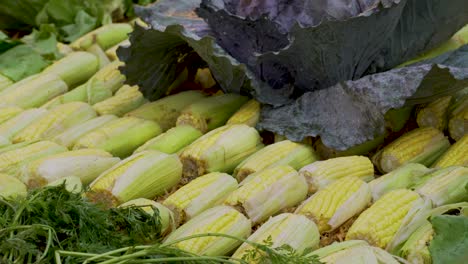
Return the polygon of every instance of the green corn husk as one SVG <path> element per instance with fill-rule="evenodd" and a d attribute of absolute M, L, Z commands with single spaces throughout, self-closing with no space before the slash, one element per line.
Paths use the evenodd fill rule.
<path fill-rule="evenodd" d="M 72 102 L 70 103 L 64 104 L 53 108 L 41 118 L 33 122 L 13 137 L 13 142 L 15 143 L 24 141 L 28 141 L 45 139 L 49 139 L 72 127 L 95 117 L 97 115 L 90 105 L 80 102 Z"/>
<path fill-rule="evenodd" d="M 10 140 L 21 131 L 35 121 L 42 118 L 46 115 L 48 111 L 44 109 L 36 108 L 32 108 L 34 109 L 29 109 L 22 112 L 16 116 L 1 124 L 0 125 L 0 137 L 6 138 Z"/>
<path fill-rule="evenodd" d="M 287 245 L 294 249 L 297 253 L 302 254 L 305 249 L 311 250 L 318 248 L 319 244 L 320 236 L 318 229 L 314 222 L 301 215 L 297 215 L 289 213 L 284 213 L 271 218 L 259 227 L 247 240 L 253 242 L 262 244 L 268 240 L 272 243 L 268 245 L 272 248 L 276 248 Z M 232 258 L 240 259 L 249 251 L 255 250 L 254 247 L 247 243 L 243 243 L 235 252 L 232 256 Z M 259 263 L 257 259 L 248 259 L 249 263 Z M 260 250 L 258 254 L 262 254 Z"/>
<path fill-rule="evenodd" d="M 412 106 L 407 106 L 397 109 L 391 109 L 385 114 L 385 118 L 386 126 L 390 131 L 397 132 L 404 128 L 407 122 L 411 117 L 412 112 L 414 107 Z"/>
<path fill-rule="evenodd" d="M 432 201 L 435 206 L 440 206 L 452 203 L 455 203 L 464 201 L 468 201 L 468 193 L 466 188 L 468 185 L 468 168 L 460 166 L 452 166 L 447 168 L 439 169 L 423 176 L 423 178 L 414 187 L 416 192 Z"/>
<path fill-rule="evenodd" d="M 22 148 L 31 144 L 39 142 L 39 140 L 34 140 L 36 141 L 30 141 L 24 142 L 13 144 L 6 146 L 0 147 L 0 154 L 6 152 L 17 149 Z"/>
<path fill-rule="evenodd" d="M 79 177 L 73 176 L 66 176 L 66 177 L 58 179 L 49 183 L 46 185 L 47 187 L 64 185 L 66 190 L 72 193 L 80 193 L 83 189 L 83 185 Z"/>
<path fill-rule="evenodd" d="M 55 97 L 64 93 L 67 92 L 68 88 L 67 84 L 56 74 L 49 74 L 41 73 L 43 74 L 38 74 L 16 83 L 3 90 L 0 94 L 0 104 L 7 105 L 13 105 L 25 108 L 31 108 L 38 107 Z"/>
<path fill-rule="evenodd" d="M 433 167 L 438 168 L 443 168 L 456 165 L 461 166 L 468 166 L 468 134 L 466 134 L 446 151 L 433 165 Z"/>
<path fill-rule="evenodd" d="M 406 163 L 419 163 L 429 167 L 431 165 L 451 146 L 448 140 L 441 131 L 431 127 L 425 128 L 417 128 L 405 134 L 386 146 L 378 153 L 373 158 L 376 165 L 382 172 L 389 172 Z"/>
<path fill-rule="evenodd" d="M 367 155 L 374 150 L 379 146 L 383 144 L 386 135 L 384 134 L 379 136 L 372 140 L 366 142 L 362 144 L 355 146 L 343 151 L 330 148 L 324 145 L 322 141 L 318 140 L 315 145 L 315 148 L 320 157 L 324 159 L 328 159 L 340 157 L 352 156 Z"/>
<path fill-rule="evenodd" d="M 89 48 L 92 44 L 97 43 L 104 51 L 124 40 L 128 38 L 128 35 L 133 29 L 131 25 L 126 23 L 114 23 L 110 24 L 104 25 L 88 33 L 76 40 L 71 43 L 69 46 L 76 50 L 85 50 Z"/>
<path fill-rule="evenodd" d="M 428 247 L 428 242 L 431 241 L 434 233 L 432 226 L 429 222 L 427 222 L 419 227 L 408 239 L 405 243 L 401 250 L 401 256 L 413 264 L 432 264 L 432 259 Z"/>
<path fill-rule="evenodd" d="M 190 236 L 209 233 L 220 233 L 245 239 L 251 234 L 251 222 L 243 215 L 231 207 L 225 206 L 217 206 L 203 212 L 186 223 L 177 229 L 168 236 L 162 245 L 172 245 L 183 250 L 199 255 L 212 256 L 220 256 L 229 254 L 241 244 L 241 241 L 219 236 L 206 236 L 184 240 L 174 244 L 175 241 Z"/>
<path fill-rule="evenodd" d="M 291 166 L 283 165 L 266 169 L 250 175 L 240 183 L 240 187 L 229 195 L 223 204 L 235 207 L 248 216 L 251 221 L 256 224 L 263 221 L 282 210 L 296 205 L 305 199 L 307 195 L 307 185 L 304 177 L 300 175 Z"/>
<path fill-rule="evenodd" d="M 176 225 L 172 211 L 163 205 L 152 200 L 144 198 L 136 198 L 138 199 L 131 200 L 120 205 L 119 207 L 127 207 L 134 206 L 139 207 L 146 212 L 154 216 L 156 209 L 161 222 L 161 234 L 162 236 L 166 235 L 170 233 L 176 229 Z"/>
<path fill-rule="evenodd" d="M 103 126 L 108 123 L 117 119 L 118 117 L 111 115 L 104 115 L 89 120 L 81 124 L 72 127 L 57 135 L 51 139 L 53 141 L 70 149 L 73 147 L 77 140 L 90 132 L 95 130 Z M 0 132 L 1 130 L 1 124 L 0 126 Z"/>
<path fill-rule="evenodd" d="M 0 173 L 0 197 L 3 198 L 7 198 L 7 199 L 19 197 L 26 197 L 27 193 L 27 188 L 25 184 L 15 177 L 2 173 Z"/>
<path fill-rule="evenodd" d="M 23 166 L 31 162 L 40 158 L 59 153 L 67 151 L 66 148 L 55 143 L 48 141 L 40 141 L 32 144 L 17 146 L 12 146 L 6 151 L 0 153 L 0 173 L 5 173 L 14 176 L 19 176 Z"/>
<path fill-rule="evenodd" d="M 5 76 L 1 74 L 0 75 L 0 92 L 7 87 L 13 84 L 14 82 L 12 80 Z"/>
<path fill-rule="evenodd" d="M 226 197 L 232 192 L 237 189 L 238 185 L 237 181 L 229 175 L 224 173 L 214 172 L 198 177 L 200 178 L 195 179 L 177 190 L 165 199 L 163 203 L 174 212 L 178 223 L 183 223 L 204 211 L 216 205 L 221 204 Z"/>
<path fill-rule="evenodd" d="M 51 100 L 42 107 L 49 108 L 62 104 L 75 101 L 86 102 L 93 105 L 112 96 L 112 94 L 120 88 L 124 83 L 126 79 L 124 75 L 123 76 L 117 68 L 124 64 L 118 60 L 107 65 L 95 74 L 85 83 L 66 93 Z"/>
<path fill-rule="evenodd" d="M 211 131 L 199 138 L 183 150 L 180 154 L 181 160 L 184 165 L 184 177 L 190 179 L 195 178 L 201 175 L 211 172 L 222 172 L 231 173 L 243 160 L 263 147 L 259 133 L 253 128 L 243 124 L 241 125 L 227 125 Z"/>
<path fill-rule="evenodd" d="M 430 103 L 418 112 L 417 117 L 417 123 L 419 127 L 432 127 L 442 131 L 446 128 L 448 121 L 448 109 L 450 104 L 452 100 L 452 96 L 445 96 L 434 101 Z"/>
<path fill-rule="evenodd" d="M 396 169 L 391 172 L 381 176 L 376 179 L 369 182 L 370 187 L 372 192 L 372 196 L 374 201 L 378 200 L 381 196 L 390 191 L 398 189 L 408 188 L 417 182 L 418 182 L 419 178 L 430 171 L 430 170 L 423 165 L 415 163 L 408 163 Z"/>
<path fill-rule="evenodd" d="M 90 46 L 86 51 L 91 53 L 95 55 L 97 57 L 99 65 L 99 69 L 101 69 L 110 63 L 110 61 L 103 49 L 97 44 L 94 44 Z"/>
<path fill-rule="evenodd" d="M 128 157 L 104 172 L 90 184 L 90 190 L 98 201 L 111 201 L 115 204 L 123 203 L 138 198 L 144 198 L 151 199 L 163 194 L 178 184 L 181 178 L 182 170 L 182 165 L 177 155 L 170 155 L 156 151 L 146 151 Z"/>
<path fill-rule="evenodd" d="M 190 104 L 199 100 L 205 97 L 202 93 L 195 91 L 186 91 L 174 95 L 168 96 L 153 102 L 145 104 L 138 108 L 125 115 L 154 121 L 158 123 L 161 127 L 163 131 L 165 131 L 175 126 L 176 125 L 176 121 L 182 110 L 184 108 Z"/>
<path fill-rule="evenodd" d="M 448 128 L 451 139 L 452 138 L 455 140 L 460 140 L 463 136 L 467 134 L 466 130 L 468 127 L 468 98 L 464 101 L 466 102 L 455 110 L 454 109 L 453 115 L 450 119 L 449 121 Z"/>
<path fill-rule="evenodd" d="M 23 170 L 21 177 L 22 181 L 31 187 L 39 187 L 63 178 L 70 176 L 76 176 L 84 184 L 88 184 L 98 177 L 103 172 L 118 163 L 120 159 L 112 156 L 112 155 L 102 150 L 94 149 L 82 149 L 52 155 L 36 160 L 28 164 Z"/>
<path fill-rule="evenodd" d="M 118 60 L 117 51 L 118 48 L 121 47 L 126 47 L 130 45 L 130 41 L 128 39 L 121 42 L 106 50 L 105 52 L 109 59 L 112 61 Z"/>
<path fill-rule="evenodd" d="M 59 53 L 65 56 L 73 52 L 73 50 L 69 45 L 59 42 L 58 41 L 56 47 Z"/>
<path fill-rule="evenodd" d="M 123 85 L 117 92 L 114 96 L 106 99 L 92 106 L 99 115 L 115 115 L 120 117 L 129 112 L 137 108 L 142 105 L 145 101 L 145 99 L 140 91 L 138 86 L 133 86 Z"/>
<path fill-rule="evenodd" d="M 203 135 L 198 129 L 185 125 L 187 126 L 180 126 L 174 127 L 168 130 L 162 134 L 148 141 L 137 149 L 135 152 L 136 153 L 146 150 L 155 150 L 170 154 L 177 153 Z"/>
<path fill-rule="evenodd" d="M 249 175 L 263 169 L 280 165 L 288 165 L 297 170 L 313 162 L 319 160 L 312 147 L 307 145 L 293 142 L 288 140 L 284 140 L 279 142 L 269 145 L 253 154 L 238 165 L 235 169 L 233 175 L 235 177 L 240 181 Z"/>
<path fill-rule="evenodd" d="M 71 53 L 44 69 L 43 73 L 49 73 L 58 75 L 69 87 L 73 87 L 88 80 L 89 78 L 99 70 L 99 61 L 95 55 L 87 52 L 82 52 L 80 51 Z"/>
<path fill-rule="evenodd" d="M 23 110 L 22 108 L 15 106 L 3 106 L 5 107 L 0 107 L 0 124 L 1 124 L 13 118 L 22 112 Z"/>
<path fill-rule="evenodd" d="M 150 139 L 162 133 L 161 130 L 157 123 L 147 120 L 131 117 L 124 117 L 109 122 L 85 135 L 78 139 L 74 145 L 73 149 L 92 148 L 102 149 L 117 157 L 124 158 L 129 156 L 140 146 Z"/>
<path fill-rule="evenodd" d="M 244 104 L 249 100 L 248 97 L 235 94 L 222 94 L 222 95 L 207 97 L 196 102 L 183 109 L 181 114 L 177 119 L 176 125 L 191 125 L 200 130 L 203 134 L 225 124 L 232 115 Z"/>

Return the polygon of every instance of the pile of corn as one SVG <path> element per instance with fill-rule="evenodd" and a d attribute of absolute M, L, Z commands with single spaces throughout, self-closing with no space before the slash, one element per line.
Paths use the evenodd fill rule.
<path fill-rule="evenodd" d="M 135 86 L 124 85 L 125 78 L 117 68 L 123 64 L 114 56 L 118 43 L 107 43 L 102 28 L 87 35 L 70 46 L 74 50 L 41 73 L 0 89 L 0 196 L 24 195 L 27 189 L 65 182 L 70 190 L 78 190 L 89 185 L 88 198 L 114 206 L 145 205 L 158 207 L 166 237 L 163 242 L 194 253 L 207 256 L 224 255 L 240 258 L 253 246 L 223 236 L 204 236 L 173 243 L 181 238 L 206 233 L 220 233 L 243 238 L 259 243 L 268 240 L 274 248 L 286 244 L 298 252 L 311 248 L 325 263 L 340 263 L 348 257 L 374 256 L 377 263 L 398 263 L 391 253 L 407 259 L 413 263 L 432 263 L 426 243 L 432 238 L 432 227 L 416 221 L 437 207 L 467 201 L 466 186 L 468 182 L 468 137 L 465 132 L 468 116 L 468 101 L 466 96 L 442 98 L 418 110 L 417 121 L 420 127 L 404 134 L 383 148 L 372 157 L 353 155 L 324 159 L 310 144 L 293 142 L 284 139 L 265 146 L 259 133 L 254 127 L 259 118 L 260 103 L 243 96 L 232 94 L 206 95 L 198 91 L 185 91 L 149 103 Z M 454 144 L 443 134 L 447 130 Z"/>

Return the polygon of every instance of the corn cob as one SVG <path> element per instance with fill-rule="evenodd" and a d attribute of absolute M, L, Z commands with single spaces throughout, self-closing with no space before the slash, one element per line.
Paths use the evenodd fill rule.
<path fill-rule="evenodd" d="M 0 154 L 0 173 L 6 173 L 13 176 L 19 176 L 21 170 L 23 166 L 37 159 L 48 156 L 50 155 L 67 151 L 67 149 L 63 147 L 52 142 L 46 141 L 42 141 L 35 143 L 24 146 L 20 146 L 19 148 L 10 148 L 9 150 L 5 151 Z"/>
<path fill-rule="evenodd" d="M 377 137 L 373 139 L 359 145 L 350 148 L 346 150 L 338 150 L 325 146 L 321 140 L 317 141 L 314 146 L 316 150 L 318 155 L 324 159 L 329 159 L 339 157 L 351 156 L 362 155 L 366 155 L 371 152 L 384 143 L 385 134 Z"/>
<path fill-rule="evenodd" d="M 465 135 L 458 141 L 449 148 L 435 163 L 433 167 L 437 168 L 441 168 L 458 165 L 459 166 L 468 166 L 468 135 Z"/>
<path fill-rule="evenodd" d="M 74 193 L 80 193 L 83 189 L 83 185 L 79 177 L 75 176 L 67 176 L 63 178 L 60 178 L 47 184 L 46 187 L 64 185 L 65 189 L 69 192 Z"/>
<path fill-rule="evenodd" d="M 460 202 L 464 201 L 468 201 L 468 195 L 466 187 L 468 186 L 468 168 L 459 166 L 453 166 L 437 170 L 424 176 L 420 183 L 415 186 L 415 191 L 422 196 L 431 200 L 435 206 L 439 206 L 447 204 Z"/>
<path fill-rule="evenodd" d="M 309 188 L 309 193 L 313 193 L 323 188 L 334 181 L 347 176 L 354 176 L 367 182 L 374 178 L 374 169 L 371 161 L 367 157 L 361 156 L 350 156 L 346 157 L 342 157 L 321 161 L 317 161 L 302 168 L 299 173 L 306 178 Z"/>
<path fill-rule="evenodd" d="M 201 137 L 185 148 L 180 154 L 181 160 L 184 165 L 184 177 L 190 178 L 197 177 L 204 174 L 217 171 L 231 173 L 236 166 L 253 153 L 263 147 L 260 136 L 255 129 L 246 125 L 227 125 L 214 130 Z"/>
<path fill-rule="evenodd" d="M 161 234 L 162 236 L 166 235 L 170 233 L 176 229 L 176 225 L 172 211 L 163 205 L 152 200 L 144 198 L 136 198 L 138 199 L 131 200 L 127 202 L 120 205 L 119 207 L 124 207 L 135 206 L 139 207 L 149 214 L 154 215 L 156 209 L 160 218 L 161 222 Z"/>
<path fill-rule="evenodd" d="M 237 178 L 240 182 L 242 180 L 250 174 L 257 172 L 263 169 L 280 165 L 288 165 L 298 170 L 306 165 L 318 160 L 318 158 L 312 147 L 303 144 L 292 142 L 288 140 L 285 140 L 269 145 L 255 153 L 243 161 L 235 168 L 233 176 Z"/>
<path fill-rule="evenodd" d="M 25 184 L 15 177 L 6 174 L 0 173 L 0 198 L 6 198 L 25 197 L 27 194 L 27 188 Z"/>
<path fill-rule="evenodd" d="M 58 42 L 56 46 L 57 49 L 60 54 L 65 56 L 66 55 L 67 55 L 73 52 L 73 50 L 69 45 L 59 42 Z"/>
<path fill-rule="evenodd" d="M 92 44 L 97 43 L 104 51 L 124 40 L 128 38 L 128 33 L 130 33 L 133 29 L 131 25 L 126 23 L 112 23 L 110 24 L 104 25 L 88 33 L 76 40 L 71 43 L 70 47 L 76 50 L 85 50 L 89 48 Z"/>
<path fill-rule="evenodd" d="M 190 105 L 182 111 L 181 115 L 177 119 L 176 125 L 191 125 L 204 133 L 221 126 L 225 124 L 230 117 L 244 104 L 248 101 L 248 97 L 242 96 L 235 94 L 223 94 L 221 95 L 208 97 L 200 100 Z"/>
<path fill-rule="evenodd" d="M 109 59 L 112 61 L 118 60 L 117 51 L 118 48 L 121 47 L 126 47 L 130 45 L 130 41 L 128 39 L 121 42 L 106 50 L 105 52 Z"/>
<path fill-rule="evenodd" d="M 9 78 L 1 74 L 0 75 L 0 91 L 1 91 L 7 87 L 13 84 L 14 82 Z"/>
<path fill-rule="evenodd" d="M 371 190 L 367 183 L 354 176 L 349 176 L 337 180 L 331 183 L 324 188 L 320 190 L 305 201 L 296 209 L 295 213 L 304 215 L 316 222 L 321 233 L 332 231 L 354 216 L 358 214 L 366 208 L 371 201 Z"/>
<path fill-rule="evenodd" d="M 53 141 L 68 148 L 72 148 L 77 140 L 86 134 L 103 126 L 108 123 L 117 119 L 117 117 L 112 115 L 104 115 L 89 120 L 79 125 L 74 126 L 66 130 L 52 138 L 52 142 Z M 0 132 L 2 126 L 0 124 Z"/>
<path fill-rule="evenodd" d="M 428 128 L 417 128 L 403 135 L 385 147 L 376 157 L 377 166 L 384 172 L 389 172 L 406 163 L 418 163 L 429 166 L 437 160 L 450 146 L 448 139 L 438 130 L 429 126 Z"/>
<path fill-rule="evenodd" d="M 372 196 L 374 201 L 378 200 L 382 195 L 392 190 L 408 188 L 417 182 L 418 182 L 419 178 L 430 171 L 430 170 L 423 165 L 415 163 L 408 163 L 376 179 L 369 182 L 370 187 L 372 192 Z"/>
<path fill-rule="evenodd" d="M 123 203 L 138 198 L 146 198 L 151 199 L 163 194 L 170 189 L 177 185 L 181 177 L 182 169 L 182 165 L 179 159 L 176 155 L 170 155 L 156 151 L 146 151 L 128 157 L 104 172 L 90 184 L 90 190 L 96 193 L 96 197 L 102 200 L 110 199 L 115 203 Z"/>
<path fill-rule="evenodd" d="M 69 176 L 76 176 L 84 184 L 89 184 L 103 172 L 119 162 L 121 159 L 113 157 L 108 153 L 102 150 L 94 149 L 82 149 L 48 156 L 34 161 L 28 164 L 23 170 L 21 178 L 28 186 L 42 186 L 59 179 Z"/>
<path fill-rule="evenodd" d="M 6 146 L 0 147 L 0 154 L 6 152 L 13 150 L 14 150 L 25 147 L 29 145 L 40 141 L 36 140 L 36 141 L 32 141 L 24 142 L 13 144 Z"/>
<path fill-rule="evenodd" d="M 372 245 L 382 248 L 386 248 L 395 238 L 404 221 L 412 212 L 414 208 L 423 206 L 424 200 L 415 192 L 404 189 L 398 189 L 386 193 L 369 208 L 362 213 L 351 226 L 346 236 L 346 240 L 360 239 L 365 240 Z"/>
<path fill-rule="evenodd" d="M 12 85 L 0 92 L 0 103 L 6 105 L 15 105 L 26 109 L 40 106 L 52 98 L 66 92 L 69 89 L 65 82 L 60 79 L 56 74 L 38 74 Z"/>
<path fill-rule="evenodd" d="M 227 206 L 217 206 L 203 212 L 180 227 L 168 236 L 163 245 L 173 244 L 177 240 L 191 236 L 208 233 L 219 233 L 247 239 L 251 232 L 251 222 L 243 215 L 234 209 Z M 174 244 L 178 248 L 200 255 L 215 256 L 225 255 L 231 252 L 242 243 L 238 240 L 217 236 L 205 236 L 188 239 Z"/>
<path fill-rule="evenodd" d="M 154 122 L 132 117 L 123 117 L 109 122 L 78 139 L 74 145 L 73 149 L 90 148 L 95 148 L 102 149 L 109 152 L 114 156 L 122 158 L 128 157 L 130 155 L 140 146 L 150 139 L 160 134 L 162 129 Z"/>
<path fill-rule="evenodd" d="M 69 86 L 67 87 L 73 87 L 88 80 L 89 78 L 99 70 L 99 64 L 98 60 L 95 55 L 88 52 L 77 51 L 79 52 L 73 52 L 44 69 L 43 73 L 49 73 L 57 75 Z"/>
<path fill-rule="evenodd" d="M 186 126 L 180 126 L 174 127 L 168 130 L 164 133 L 148 141 L 143 145 L 138 148 L 135 152 L 140 152 L 146 150 L 157 150 L 168 154 L 177 153 L 203 135 L 199 130 L 190 126 L 184 125 Z"/>
<path fill-rule="evenodd" d="M 38 108 L 32 108 L 34 109 L 29 109 L 22 112 L 16 116 L 1 124 L 0 125 L 0 136 L 11 140 L 16 134 L 28 126 L 36 120 L 41 118 L 47 114 L 47 110 Z"/>
<path fill-rule="evenodd" d="M 224 202 L 225 205 L 229 205 L 237 208 L 248 216 L 254 224 L 259 223 L 264 220 L 283 209 L 294 206 L 305 199 L 307 194 L 307 185 L 304 177 L 300 175 L 291 167 L 283 164 L 282 166 L 272 167 L 250 175 L 240 183 L 240 187 L 229 195 Z"/>
<path fill-rule="evenodd" d="M 430 223 L 426 221 L 426 223 L 420 226 L 409 238 L 405 243 L 401 250 L 401 256 L 413 264 L 432 264 L 432 260 L 431 255 L 428 248 L 428 244 L 432 239 L 434 232 L 432 227 Z"/>
<path fill-rule="evenodd" d="M 181 223 L 192 218 L 205 210 L 222 203 L 225 198 L 232 192 L 237 189 L 238 185 L 237 181 L 229 175 L 224 173 L 214 172 L 202 176 L 192 181 L 178 189 L 178 190 L 165 199 L 163 204 L 170 208 L 175 212 L 177 223 Z"/>
<path fill-rule="evenodd" d="M 126 79 L 124 75 L 123 76 L 117 68 L 124 64 L 118 60 L 107 65 L 95 74 L 85 83 L 66 93 L 51 100 L 42 106 L 45 108 L 51 108 L 57 105 L 77 101 L 86 102 L 93 105 L 112 96 L 112 94 L 120 88 L 124 83 Z"/>
<path fill-rule="evenodd" d="M 12 143 L 9 139 L 4 137 L 0 135 L 0 148 L 2 148 L 7 147 L 12 145 Z"/>
<path fill-rule="evenodd" d="M 146 101 L 142 94 L 139 90 L 138 86 L 133 86 L 123 85 L 114 96 L 97 103 L 93 107 L 99 115 L 111 115 L 122 116 L 127 113 L 137 108 L 142 105 Z"/>
<path fill-rule="evenodd" d="M 161 127 L 163 131 L 165 131 L 175 126 L 176 125 L 176 121 L 182 110 L 184 108 L 190 104 L 198 101 L 205 97 L 202 93 L 195 91 L 186 91 L 173 95 L 169 96 L 147 104 L 145 104 L 138 108 L 125 115 L 128 116 L 136 117 L 154 121 L 158 123 Z"/>
<path fill-rule="evenodd" d="M 13 118 L 22 112 L 23 110 L 22 108 L 15 106 L 7 106 L 5 107 L 0 107 L 0 124 L 5 122 Z"/>
<path fill-rule="evenodd" d="M 430 103 L 425 107 L 418 112 L 417 117 L 417 122 L 419 127 L 432 127 L 442 131 L 446 128 L 447 124 L 448 112 L 448 108 L 452 100 L 452 96 L 446 96 L 438 99 Z"/>
<path fill-rule="evenodd" d="M 98 68 L 101 69 L 110 63 L 110 61 L 103 49 L 97 44 L 92 44 L 86 51 L 95 55 L 98 60 Z"/>
<path fill-rule="evenodd" d="M 245 124 L 250 126 L 255 127 L 259 120 L 260 116 L 260 107 L 261 107 L 259 102 L 253 99 L 251 99 L 246 103 L 236 112 L 231 116 L 227 122 L 227 124 Z"/>
<path fill-rule="evenodd" d="M 13 142 L 17 143 L 18 142 L 36 140 L 45 139 L 49 139 L 71 127 L 93 118 L 97 115 L 90 105 L 80 102 L 72 102 L 66 104 L 57 106 L 52 109 L 41 118 L 33 122 L 13 137 Z"/>
<path fill-rule="evenodd" d="M 456 109 L 458 113 L 453 116 L 449 121 L 448 129 L 450 134 L 450 137 L 454 139 L 454 140 L 458 140 L 462 138 L 466 133 L 468 126 L 468 99 L 465 99 L 466 103 L 459 108 L 461 109 Z"/>
<path fill-rule="evenodd" d="M 306 249 L 314 249 L 318 248 L 320 236 L 317 227 L 314 222 L 301 215 L 297 215 L 289 213 L 284 213 L 271 218 L 257 229 L 247 240 L 262 244 L 265 240 L 269 240 L 273 243 L 268 246 L 275 248 L 285 245 L 289 246 L 300 254 Z M 248 251 L 255 250 L 255 248 L 249 244 L 243 243 L 232 256 L 234 258 L 241 259 Z M 258 263 L 256 259 L 248 259 L 249 263 Z"/>
<path fill-rule="evenodd" d="M 321 263 L 334 264 L 342 264 L 346 263 L 361 264 L 377 263 L 388 264 L 399 264 L 400 262 L 392 255 L 386 251 L 379 248 L 367 245 L 359 245 L 343 246 L 339 245 L 350 241 L 329 245 L 328 247 L 338 246 L 343 248 L 333 249 L 329 249 L 326 247 L 313 252 L 310 254 L 315 254 L 320 250 L 324 249 L 330 251 L 331 253 L 324 251 L 326 255 L 320 259 Z"/>

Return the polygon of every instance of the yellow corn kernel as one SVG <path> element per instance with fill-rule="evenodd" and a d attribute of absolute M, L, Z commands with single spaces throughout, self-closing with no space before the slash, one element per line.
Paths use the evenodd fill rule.
<path fill-rule="evenodd" d="M 432 127 L 442 131 L 446 128 L 448 122 L 447 117 L 448 108 L 452 100 L 452 96 L 446 96 L 438 99 L 430 103 L 425 107 L 418 112 L 417 117 L 417 122 L 419 127 Z"/>
<path fill-rule="evenodd" d="M 148 141 L 136 150 L 135 152 L 140 152 L 146 150 L 157 150 L 168 154 L 177 153 L 203 135 L 199 130 L 190 126 L 179 126 L 171 128 L 162 134 Z"/>
<path fill-rule="evenodd" d="M 230 117 L 226 124 L 245 124 L 250 126 L 255 127 L 259 120 L 260 116 L 260 110 L 261 106 L 259 102 L 253 99 L 251 99 L 246 103 L 236 112 Z"/>
<path fill-rule="evenodd" d="M 240 187 L 229 195 L 224 202 L 224 204 L 236 207 L 247 215 L 253 223 L 259 223 L 264 220 L 283 209 L 295 206 L 306 198 L 307 192 L 307 184 L 303 176 L 299 175 L 292 167 L 285 165 L 265 169 L 250 175 L 240 183 Z"/>
<path fill-rule="evenodd" d="M 437 168 L 441 168 L 458 165 L 459 166 L 468 166 L 468 133 L 459 140 L 448 149 L 435 163 L 433 167 Z"/>
<path fill-rule="evenodd" d="M 145 100 L 142 93 L 139 90 L 138 86 L 130 86 L 126 85 L 119 89 L 119 90 L 114 96 L 97 103 L 93 107 L 96 112 L 100 115 L 111 115 L 122 116 L 127 113 L 137 108 L 143 104 Z"/>
<path fill-rule="evenodd" d="M 299 172 L 302 175 L 306 178 L 309 188 L 309 193 L 313 193 L 323 188 L 334 181 L 347 176 L 354 176 L 362 180 L 367 182 L 374 179 L 374 168 L 372 163 L 369 158 L 362 156 L 348 156 L 346 157 L 342 157 L 334 158 L 322 161 L 317 161 L 302 168 Z"/>
<path fill-rule="evenodd" d="M 288 165 L 298 170 L 304 166 L 318 160 L 318 158 L 312 147 L 304 144 L 292 142 L 288 140 L 284 140 L 279 142 L 269 145 L 250 156 L 237 166 L 233 175 L 235 177 L 240 181 L 242 180 L 250 174 L 257 172 L 263 169 L 279 165 Z"/>
<path fill-rule="evenodd" d="M 338 227 L 349 219 L 358 214 L 370 204 L 372 198 L 370 188 L 367 183 L 354 176 L 349 176 L 336 180 L 314 194 L 300 205 L 294 213 L 305 215 L 316 222 L 321 233 L 332 231 Z"/>
<path fill-rule="evenodd" d="M 238 187 L 237 181 L 231 176 L 225 173 L 215 172 L 200 176 L 179 189 L 168 197 L 167 196 L 166 200 L 162 203 L 172 209 L 176 214 L 177 222 L 180 223 L 190 219 L 205 210 L 221 203 L 222 203 L 225 198 Z"/>
<path fill-rule="evenodd" d="M 420 226 L 409 238 L 405 243 L 401 250 L 401 256 L 403 257 L 411 263 L 418 264 L 432 264 L 432 260 L 431 255 L 429 251 L 428 245 L 433 237 L 434 231 L 431 224 L 428 222 Z"/>

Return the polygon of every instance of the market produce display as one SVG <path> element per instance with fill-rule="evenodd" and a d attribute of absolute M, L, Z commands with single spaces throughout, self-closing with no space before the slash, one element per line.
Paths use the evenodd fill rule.
<path fill-rule="evenodd" d="M 336 0 L 326 6 L 310 6 L 304 1 L 180 1 L 90 1 L 86 4 L 71 0 L 68 9 L 58 1 L 46 0 L 21 10 L 29 1 L 0 3 L 0 66 L 0 263 L 310 263 L 396 263 L 426 264 L 465 263 L 468 259 L 468 39 L 468 7 L 460 0 L 440 7 L 440 1 L 430 0 L 425 7 L 420 0 L 369 2 L 345 6 Z M 445 21 L 416 32 L 427 17 L 425 12 L 434 12 L 432 18 Z M 33 31 L 20 39 L 11 32 Z M 355 31 L 355 36 L 345 42 L 346 30 Z M 408 25 L 412 11 L 422 15 Z M 370 22 L 378 31 L 369 34 Z M 18 65 L 5 60 L 16 57 Z M 372 35 L 358 43 L 364 33 Z"/>

